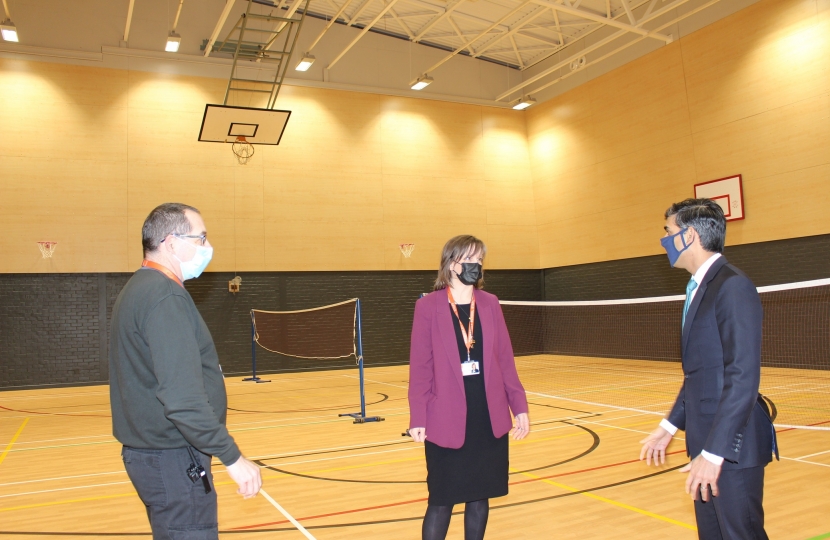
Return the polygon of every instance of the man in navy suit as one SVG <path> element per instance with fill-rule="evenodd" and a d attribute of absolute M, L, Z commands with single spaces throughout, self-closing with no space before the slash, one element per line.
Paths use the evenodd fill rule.
<path fill-rule="evenodd" d="M 686 270 L 693 276 L 688 284 L 682 322 L 682 364 L 685 380 L 669 416 L 643 441 L 640 459 L 664 464 L 666 448 L 678 429 L 685 430 L 687 454 L 693 460 L 680 471 L 687 472 L 686 491 L 694 501 L 699 538 L 703 540 L 733 540 L 766 539 L 762 501 L 765 466 L 777 452 L 775 434 L 767 407 L 759 393 L 763 312 L 759 296 L 751 280 L 722 256 L 726 225 L 723 211 L 717 203 L 708 199 L 689 199 L 672 205 L 666 212 L 665 236 L 661 241 L 672 266 Z"/>

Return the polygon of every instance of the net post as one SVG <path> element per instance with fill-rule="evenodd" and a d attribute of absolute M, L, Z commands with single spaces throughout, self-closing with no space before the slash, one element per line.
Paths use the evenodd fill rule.
<path fill-rule="evenodd" d="M 244 381 L 252 381 L 258 383 L 265 383 L 272 382 L 269 380 L 265 380 L 256 376 L 256 340 L 255 319 L 254 312 L 252 309 L 250 313 L 251 317 L 251 341 L 252 363 L 252 377 L 241 379 Z"/>
<path fill-rule="evenodd" d="M 337 415 L 343 417 L 348 416 L 354 419 L 353 423 L 358 424 L 383 421 L 384 418 L 377 416 L 367 417 L 366 412 L 364 382 L 364 365 L 362 339 L 362 327 L 361 306 L 360 299 L 356 299 L 355 314 L 356 336 L 356 348 L 357 360 L 359 371 L 360 411 L 356 413 L 344 413 Z"/>
<path fill-rule="evenodd" d="M 363 418 L 366 416 L 364 382 L 364 365 L 362 341 L 361 306 L 359 298 L 357 299 L 356 304 L 357 345 L 359 374 L 360 396 L 361 408 L 360 413 Z"/>

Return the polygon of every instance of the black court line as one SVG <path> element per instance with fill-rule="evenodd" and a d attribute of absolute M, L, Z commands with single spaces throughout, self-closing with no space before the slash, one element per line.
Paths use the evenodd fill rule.
<path fill-rule="evenodd" d="M 308 412 L 316 412 L 332 410 L 347 409 L 352 409 L 359 406 L 359 404 L 349 404 L 345 405 L 341 405 L 322 408 L 303 409 L 281 410 L 274 411 L 252 410 L 238 409 L 227 406 L 227 410 L 237 412 L 274 414 L 285 413 Z M 379 392 L 378 395 L 383 396 L 380 400 L 366 404 L 366 406 L 378 404 L 389 400 L 389 396 Z"/>
<path fill-rule="evenodd" d="M 426 480 L 412 480 L 408 481 L 398 480 L 374 480 L 344 479 L 316 476 L 290 471 L 266 464 L 262 459 L 253 461 L 260 466 L 266 469 L 288 475 L 306 479 L 334 482 L 347 483 L 370 484 L 423 484 Z M 558 466 L 583 458 L 593 452 L 600 445 L 600 438 L 594 431 L 587 427 L 571 423 L 567 421 L 557 420 L 556 422 L 564 423 L 583 430 L 592 436 L 592 443 L 590 447 L 579 454 L 558 462 L 542 466 L 509 473 L 511 475 L 533 472 Z"/>
<path fill-rule="evenodd" d="M 498 510 L 564 498 L 630 484 L 681 469 L 686 464 L 682 464 L 671 468 L 618 482 L 566 493 L 489 507 L 491 511 Z M 69 532 L 0 531 L 0 535 L 59 536 L 100 536 L 104 537 L 133 536 L 152 536 L 151 533 L 137 533 L 133 532 L 117 533 Z M 316 525 L 304 526 L 307 530 L 326 529 L 398 523 L 422 520 L 424 515 L 418 516 L 394 519 L 323 525 Z M 221 530 L 219 534 L 252 534 L 272 532 L 297 532 L 296 527 L 290 527 L 250 530 Z M 453 515 L 463 515 L 463 510 L 453 512 Z"/>

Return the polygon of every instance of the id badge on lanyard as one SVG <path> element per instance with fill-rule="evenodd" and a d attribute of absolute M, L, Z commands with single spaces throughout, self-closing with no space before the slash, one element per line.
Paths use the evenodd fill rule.
<path fill-rule="evenodd" d="M 462 373 L 463 376 L 467 376 L 476 375 L 480 374 L 480 365 L 478 361 L 470 360 L 461 363 Z"/>
<path fill-rule="evenodd" d="M 465 346 L 467 350 L 467 360 L 461 363 L 462 373 L 463 376 L 470 376 L 480 374 L 480 363 L 470 359 L 470 351 L 475 342 L 473 337 L 474 333 L 475 313 L 476 304 L 474 294 L 471 300 L 468 328 L 465 329 L 459 317 L 457 307 L 450 289 L 447 287 L 448 298 L 453 311 L 458 321 L 461 331 Z"/>

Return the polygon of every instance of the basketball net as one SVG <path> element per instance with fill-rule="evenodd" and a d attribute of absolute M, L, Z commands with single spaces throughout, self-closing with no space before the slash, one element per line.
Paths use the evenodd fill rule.
<path fill-rule="evenodd" d="M 400 244 L 400 249 L 405 258 L 410 258 L 411 255 L 415 247 L 415 243 L 411 243 L 407 244 Z"/>
<path fill-rule="evenodd" d="M 232 149 L 237 158 L 239 164 L 245 165 L 251 159 L 254 154 L 254 148 L 252 144 L 247 142 L 245 136 L 237 136 L 236 141 L 232 145 Z"/>
<path fill-rule="evenodd" d="M 43 241 L 39 241 L 38 244 L 41 254 L 44 259 L 51 258 L 55 249 L 57 242 Z"/>

